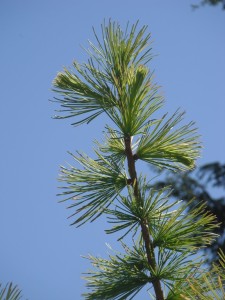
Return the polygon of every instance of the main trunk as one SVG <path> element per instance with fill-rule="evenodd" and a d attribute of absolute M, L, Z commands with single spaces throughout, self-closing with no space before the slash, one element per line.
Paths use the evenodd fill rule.
<path fill-rule="evenodd" d="M 124 138 L 125 145 L 125 149 L 127 160 L 131 186 L 133 187 L 134 192 L 134 196 L 138 204 L 138 202 L 140 202 L 139 194 L 140 195 L 138 184 L 138 181 L 135 164 L 135 160 L 134 156 L 132 152 L 132 147 L 131 138 L 130 136 Z M 149 233 L 147 220 L 143 219 L 141 223 L 141 228 L 142 236 L 144 241 L 148 262 L 152 269 L 155 270 L 156 268 L 156 262 L 155 258 L 154 251 L 150 235 Z M 161 284 L 159 279 L 156 279 L 152 282 L 156 297 L 156 300 L 164 300 L 163 292 L 162 289 Z"/>

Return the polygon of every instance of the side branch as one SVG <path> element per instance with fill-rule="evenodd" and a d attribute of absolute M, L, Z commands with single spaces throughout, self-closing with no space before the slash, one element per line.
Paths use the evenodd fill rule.
<path fill-rule="evenodd" d="M 136 174 L 135 160 L 137 159 L 134 154 L 133 156 L 132 150 L 131 137 L 129 136 L 124 138 L 125 148 L 126 158 L 127 156 L 128 169 L 130 177 L 130 183 L 132 186 L 134 191 L 134 195 L 137 202 L 137 203 L 140 202 L 140 195 L 138 186 L 137 173 Z M 156 264 L 153 246 L 152 243 L 149 233 L 148 224 L 147 225 L 147 220 L 142 220 L 141 225 L 142 236 L 144 241 L 147 256 L 148 262 L 152 269 L 155 270 L 156 268 Z M 155 279 L 152 283 L 153 285 L 156 297 L 156 300 L 164 300 L 163 292 L 162 289 L 161 284 L 159 279 Z"/>

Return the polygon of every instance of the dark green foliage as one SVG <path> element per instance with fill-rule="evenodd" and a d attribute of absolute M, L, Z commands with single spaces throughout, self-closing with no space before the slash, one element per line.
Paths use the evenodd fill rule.
<path fill-rule="evenodd" d="M 201 6 L 209 5 L 214 6 L 219 5 L 221 4 L 224 10 L 225 8 L 225 1 L 223 0 L 203 0 L 198 4 L 194 4 L 191 6 L 195 9 L 200 7 Z"/>
<path fill-rule="evenodd" d="M 207 164 L 200 167 L 198 171 L 198 176 L 200 180 L 205 180 L 205 184 L 207 185 L 208 184 L 212 185 L 214 187 L 221 187 L 225 189 L 225 164 L 217 163 L 219 162 L 215 162 L 213 163 Z"/>

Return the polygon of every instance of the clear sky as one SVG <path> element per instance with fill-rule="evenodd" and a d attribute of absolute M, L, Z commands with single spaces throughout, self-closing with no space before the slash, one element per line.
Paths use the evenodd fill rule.
<path fill-rule="evenodd" d="M 119 21 L 123 26 L 127 21 L 134 22 L 139 19 L 141 25 L 148 25 L 152 34 L 154 59 L 151 66 L 155 71 L 155 80 L 162 87 L 161 92 L 166 100 L 165 110 L 172 113 L 179 107 L 187 111 L 186 121 L 195 120 L 202 136 L 204 147 L 199 165 L 214 161 L 224 162 L 225 143 L 225 12 L 219 7 L 204 7 L 192 12 L 190 5 L 197 2 L 193 0 L 146 0 L 82 1 L 68 0 L 62 1 L 54 0 L 0 0 L 0 74 L 1 140 L 0 144 L 1 160 L 0 237 L 0 282 L 13 281 L 19 285 L 29 300 L 70 300 L 81 299 L 80 293 L 85 291 L 84 281 L 80 279 L 82 273 L 88 269 L 89 265 L 81 256 L 89 253 L 103 255 L 107 251 L 104 243 L 109 243 L 116 249 L 116 244 L 112 236 L 106 236 L 103 230 L 106 226 L 104 218 L 92 224 L 80 228 L 70 227 L 67 217 L 70 213 L 63 204 L 58 204 L 57 192 L 59 165 L 64 164 L 70 159 L 67 151 L 83 150 L 89 154 L 93 139 L 101 137 L 101 132 L 105 118 L 75 129 L 69 125 L 71 120 L 63 121 L 53 120 L 54 110 L 58 107 L 47 100 L 53 98 L 51 83 L 56 74 L 65 66 L 69 66 L 74 58 L 81 62 L 87 59 L 80 45 L 87 46 L 87 40 L 93 40 L 92 25 L 99 31 L 102 20 L 110 18 Z"/>

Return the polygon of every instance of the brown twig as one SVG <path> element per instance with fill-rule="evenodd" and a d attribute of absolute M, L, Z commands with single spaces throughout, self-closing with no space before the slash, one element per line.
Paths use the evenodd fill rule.
<path fill-rule="evenodd" d="M 132 149 L 131 138 L 132 137 L 128 136 L 124 138 L 126 157 L 127 157 L 128 169 L 130 177 L 130 184 L 133 188 L 134 192 L 134 196 L 137 202 L 140 202 L 140 195 L 138 186 L 138 182 L 135 164 L 137 157 L 133 154 Z M 142 236 L 144 241 L 146 253 L 148 262 L 152 270 L 156 270 L 156 264 L 153 246 L 150 236 L 148 227 L 148 223 L 146 219 L 145 219 L 141 221 L 141 228 Z M 156 279 L 152 282 L 156 297 L 156 300 L 164 300 L 163 292 L 162 289 L 161 284 L 159 279 Z"/>

